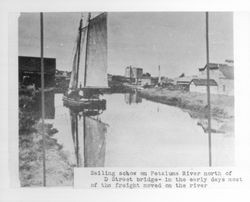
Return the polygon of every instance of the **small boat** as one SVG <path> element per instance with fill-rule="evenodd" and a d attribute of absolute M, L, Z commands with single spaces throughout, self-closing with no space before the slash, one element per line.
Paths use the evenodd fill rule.
<path fill-rule="evenodd" d="M 106 109 L 106 100 L 104 99 L 93 99 L 85 98 L 77 100 L 78 99 L 67 97 L 68 96 L 63 96 L 63 102 L 64 106 L 69 107 L 76 108 L 81 107 L 89 109 L 96 109 L 94 108 L 102 109 Z"/>
<path fill-rule="evenodd" d="M 81 17 L 79 26 L 78 31 L 77 41 L 75 49 L 75 53 L 73 59 L 73 63 L 70 81 L 68 91 L 64 94 L 63 98 L 63 102 L 65 106 L 73 108 L 92 109 L 106 109 L 106 100 L 100 98 L 101 93 L 101 89 L 108 89 L 107 68 L 107 13 L 103 13 L 91 19 L 91 15 L 89 12 L 86 19 L 85 26 L 83 26 L 83 16 Z"/>

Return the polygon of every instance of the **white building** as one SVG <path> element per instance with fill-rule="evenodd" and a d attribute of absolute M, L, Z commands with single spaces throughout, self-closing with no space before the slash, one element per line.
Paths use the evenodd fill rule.
<path fill-rule="evenodd" d="M 227 64 L 223 64 L 209 63 L 210 77 L 210 79 L 214 79 L 218 86 L 218 94 L 229 95 L 231 96 L 234 95 L 234 67 Z M 207 64 L 204 68 L 200 68 L 199 71 L 200 73 L 199 78 L 206 79 L 207 77 L 207 70 L 206 72 Z"/>
<path fill-rule="evenodd" d="M 178 86 L 179 89 L 183 89 L 184 90 L 189 91 L 189 86 L 192 80 L 198 77 L 196 76 L 185 76 L 183 77 L 179 77 L 174 79 L 173 84 L 177 86 Z"/>
<path fill-rule="evenodd" d="M 125 77 L 132 79 L 134 79 L 134 80 L 137 85 L 140 81 L 142 77 L 143 73 L 143 69 L 141 68 L 129 66 L 125 68 Z"/>
<path fill-rule="evenodd" d="M 141 86 L 143 86 L 148 85 L 148 86 L 152 85 L 152 81 L 150 76 L 145 76 L 143 75 L 141 79 Z"/>
<path fill-rule="evenodd" d="M 206 93 L 207 93 L 207 79 L 193 79 L 190 83 L 189 87 L 189 91 L 191 92 Z M 209 80 L 210 92 L 212 94 L 218 94 L 218 86 L 215 80 L 211 79 Z"/>

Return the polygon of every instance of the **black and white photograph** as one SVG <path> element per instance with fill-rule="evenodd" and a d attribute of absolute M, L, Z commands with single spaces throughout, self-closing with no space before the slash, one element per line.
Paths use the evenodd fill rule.
<path fill-rule="evenodd" d="M 234 106 L 234 79 L 233 12 L 41 12 L 21 12 L 18 18 L 18 65 L 19 169 L 20 187 L 59 186 L 73 186 L 74 167 L 163 167 L 223 167 L 235 165 Z"/>

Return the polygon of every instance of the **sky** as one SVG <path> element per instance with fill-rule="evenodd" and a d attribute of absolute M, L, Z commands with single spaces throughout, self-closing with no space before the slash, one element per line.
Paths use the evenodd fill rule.
<path fill-rule="evenodd" d="M 124 75 L 126 66 L 130 65 L 143 68 L 143 72 L 148 72 L 154 76 L 158 76 L 158 65 L 161 65 L 161 75 L 172 78 L 178 76 L 183 73 L 186 75 L 193 75 L 198 74 L 198 68 L 204 67 L 206 62 L 205 12 L 110 12 L 108 16 L 108 73 L 118 75 Z M 44 13 L 44 56 L 49 57 L 56 58 L 57 69 L 71 71 L 74 47 L 81 15 L 86 16 L 86 13 L 71 13 Z M 210 62 L 224 63 L 226 59 L 233 59 L 233 13 L 229 12 L 209 12 L 209 34 Z M 19 47 L 19 56 L 40 56 L 40 17 L 39 13 L 22 13 L 19 18 L 19 27 L 18 31 Z M 92 13 L 93 17 L 100 13 Z"/>

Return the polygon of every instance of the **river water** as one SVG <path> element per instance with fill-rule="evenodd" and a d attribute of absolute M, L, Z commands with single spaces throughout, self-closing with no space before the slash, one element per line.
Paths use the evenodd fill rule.
<path fill-rule="evenodd" d="M 62 98 L 62 94 L 52 94 L 50 98 L 46 99 L 46 123 L 51 123 L 59 131 L 54 136 L 63 147 L 62 150 L 68 154 L 69 161 L 81 167 L 182 167 L 209 166 L 209 149 L 211 151 L 212 166 L 230 166 L 234 165 L 234 137 L 226 134 L 212 134 L 212 146 L 209 148 L 208 139 L 208 134 L 204 132 L 202 128 L 197 125 L 197 120 L 190 117 L 188 113 L 177 107 L 170 106 L 146 100 L 140 97 L 136 94 L 122 93 L 124 94 L 105 94 L 106 104 L 106 109 L 101 114 L 89 117 L 86 116 L 80 112 L 73 111 L 63 105 Z"/>

